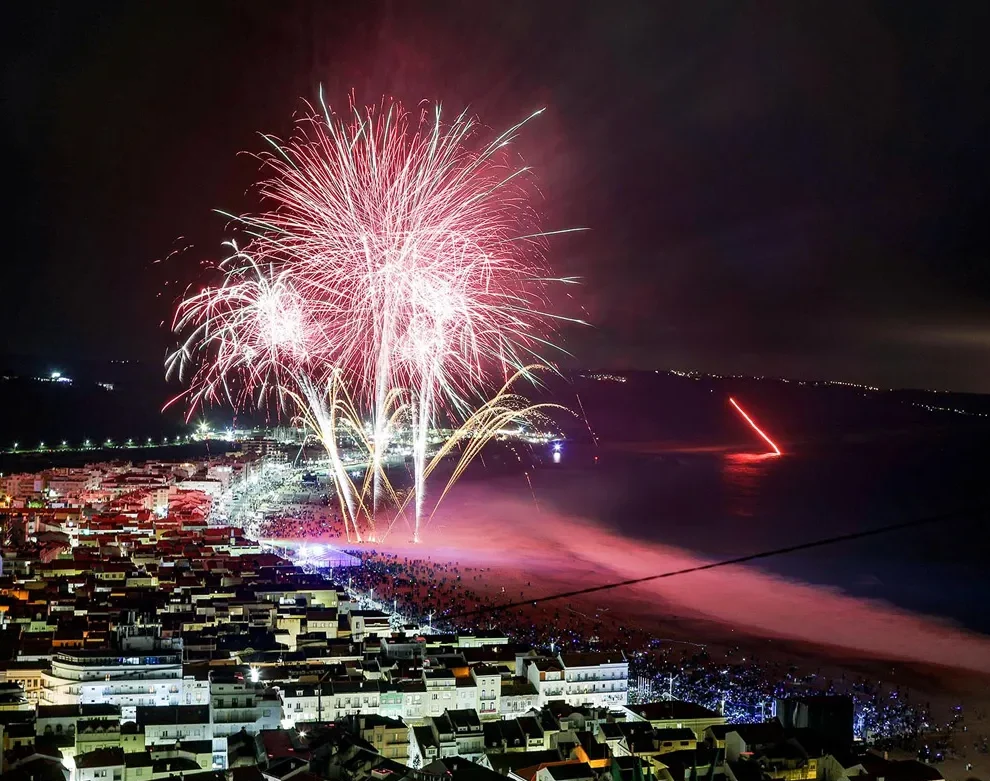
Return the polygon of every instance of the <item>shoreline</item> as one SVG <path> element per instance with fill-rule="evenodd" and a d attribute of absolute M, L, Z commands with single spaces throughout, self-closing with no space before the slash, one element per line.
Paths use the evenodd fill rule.
<path fill-rule="evenodd" d="M 509 617 L 523 627 L 561 626 L 561 640 L 598 633 L 602 645 L 630 648 L 654 637 L 673 659 L 705 649 L 711 657 L 732 664 L 749 660 L 784 670 L 792 664 L 820 680 L 865 680 L 885 691 L 899 690 L 913 702 L 929 702 L 933 723 L 947 724 L 955 706 L 962 704 L 967 715 L 968 739 L 990 731 L 981 715 L 990 712 L 990 638 L 934 617 L 915 614 L 882 602 L 853 597 L 836 588 L 822 587 L 772 574 L 753 565 L 740 564 L 530 605 L 515 605 Z M 424 543 L 414 546 L 397 526 L 385 543 L 349 544 L 339 538 L 320 541 L 367 556 L 384 554 L 434 570 L 449 585 L 457 572 L 461 592 L 470 591 L 471 597 L 445 597 L 448 616 L 479 610 L 471 619 L 487 617 L 490 626 L 507 623 L 499 606 L 699 565 L 706 560 L 679 548 L 629 539 L 588 519 L 565 516 L 498 491 L 497 485 L 474 482 L 460 485 L 423 533 Z M 390 585 L 388 576 L 376 580 L 375 598 L 420 606 L 438 598 L 424 583 Z M 969 757 L 979 771 L 990 777 L 990 756 Z M 951 778 L 966 778 L 963 761 Z M 442 625 L 444 611 L 434 617 Z"/>
<path fill-rule="evenodd" d="M 777 575 L 746 563 L 570 597 L 569 602 L 579 601 L 586 611 L 601 608 L 652 630 L 668 628 L 678 641 L 695 639 L 695 633 L 707 636 L 708 644 L 745 636 L 814 649 L 829 658 L 920 666 L 926 669 L 956 671 L 990 680 L 990 638 L 939 618 L 913 613 L 881 601 L 854 597 L 834 587 L 820 586 Z M 475 582 L 490 596 L 505 596 L 504 602 L 521 601 L 707 564 L 706 559 L 673 546 L 630 539 L 589 520 L 564 515 L 500 493 L 495 486 L 474 482 L 460 485 L 431 523 L 425 526 L 421 545 L 402 539 L 405 532 L 397 527 L 385 542 L 354 544 L 337 537 L 318 540 L 343 550 L 370 551 L 488 570 L 497 583 Z"/>

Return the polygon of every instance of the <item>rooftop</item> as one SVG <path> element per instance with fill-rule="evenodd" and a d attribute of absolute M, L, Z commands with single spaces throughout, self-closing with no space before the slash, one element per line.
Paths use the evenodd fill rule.
<path fill-rule="evenodd" d="M 489 754 L 489 760 L 496 771 L 504 775 L 510 771 L 514 772 L 528 767 L 536 767 L 550 763 L 562 761 L 562 756 L 557 749 L 540 750 L 517 752 L 509 752 L 502 754 Z"/>
<path fill-rule="evenodd" d="M 629 710 L 648 721 L 677 721 L 715 719 L 722 718 L 718 713 L 695 703 L 679 700 L 670 700 L 650 703 L 642 703 L 627 706 Z"/>
<path fill-rule="evenodd" d="M 560 655 L 560 659 L 565 668 L 570 668 L 591 667 L 605 665 L 627 664 L 627 660 L 621 651 L 613 651 L 611 652 L 598 652 L 568 653 Z"/>
<path fill-rule="evenodd" d="M 724 740 L 726 735 L 731 732 L 737 733 L 752 751 L 754 746 L 774 744 L 784 736 L 784 730 L 782 724 L 778 721 L 773 721 L 761 724 L 749 724 L 713 725 L 710 729 L 717 740 Z"/>
<path fill-rule="evenodd" d="M 551 764 L 546 767 L 547 772 L 557 781 L 574 781 L 577 779 L 592 779 L 596 777 L 595 771 L 586 762 L 578 761 L 573 761 L 560 764 Z"/>
<path fill-rule="evenodd" d="M 115 766 L 125 766 L 125 752 L 119 747 L 112 748 L 107 748 L 99 749 L 81 754 L 75 757 L 75 765 L 77 769 L 91 769 Z"/>

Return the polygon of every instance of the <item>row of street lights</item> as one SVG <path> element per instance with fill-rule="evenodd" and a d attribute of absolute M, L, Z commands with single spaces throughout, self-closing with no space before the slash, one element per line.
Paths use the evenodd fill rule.
<path fill-rule="evenodd" d="M 174 446 L 188 443 L 193 441 L 192 435 L 181 436 L 165 437 L 160 441 L 150 437 L 146 438 L 143 443 L 130 437 L 122 443 L 118 443 L 109 438 L 101 443 L 94 444 L 91 440 L 87 439 L 80 445 L 70 445 L 67 440 L 63 440 L 57 445 L 50 445 L 42 441 L 35 447 L 22 448 L 20 442 L 13 442 L 7 453 L 24 453 L 58 451 L 72 451 L 117 448 L 130 448 Z"/>
<path fill-rule="evenodd" d="M 21 448 L 21 443 L 15 441 L 6 452 L 11 453 L 24 453 L 91 450 L 115 448 L 139 448 L 172 446 L 189 443 L 200 439 L 209 438 L 214 434 L 208 422 L 203 421 L 198 424 L 196 434 L 180 435 L 173 437 L 163 437 L 160 443 L 152 437 L 147 437 L 143 443 L 138 439 L 129 438 L 122 443 L 117 443 L 110 438 L 95 445 L 91 440 L 87 439 L 79 446 L 70 445 L 66 440 L 62 440 L 59 445 L 51 446 L 42 440 L 36 447 Z M 231 427 L 216 438 L 232 442 L 235 438 L 235 433 Z"/>

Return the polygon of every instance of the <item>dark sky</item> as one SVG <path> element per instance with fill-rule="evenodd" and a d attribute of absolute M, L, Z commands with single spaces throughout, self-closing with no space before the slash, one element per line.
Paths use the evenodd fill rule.
<path fill-rule="evenodd" d="M 216 258 L 231 229 L 211 210 L 250 211 L 255 163 L 239 151 L 260 149 L 259 130 L 287 136 L 301 97 L 313 98 L 321 81 L 331 102 L 343 104 L 351 87 L 368 104 L 389 93 L 409 103 L 438 98 L 454 111 L 468 104 L 495 129 L 546 105 L 547 114 L 526 129 L 518 148 L 539 174 L 548 227 L 588 226 L 590 231 L 554 242 L 550 259 L 557 272 L 585 277 L 578 295 L 596 327 L 566 334 L 567 346 L 582 365 L 624 368 L 680 367 L 990 392 L 990 267 L 988 263 L 988 2 L 540 2 L 225 2 L 111 3 L 41 0 L 8 8 L 3 52 L 4 214 L 2 331 L 7 352 L 160 360 L 169 339 L 161 325 L 177 288 L 196 277 L 199 259 Z M 193 248 L 162 264 L 152 262 L 189 243 Z"/>

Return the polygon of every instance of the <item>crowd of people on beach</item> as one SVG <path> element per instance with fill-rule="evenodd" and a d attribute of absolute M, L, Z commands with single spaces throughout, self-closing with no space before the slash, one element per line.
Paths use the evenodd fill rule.
<path fill-rule="evenodd" d="M 323 507 L 307 508 L 299 508 L 291 514 L 262 520 L 258 526 L 258 532 L 263 538 L 270 539 L 301 540 L 334 540 L 343 538 L 343 528 L 340 519 Z"/>
<path fill-rule="evenodd" d="M 649 701 L 665 695 L 694 702 L 724 713 L 731 722 L 759 722 L 773 718 L 775 699 L 804 694 L 839 693 L 853 698 L 857 736 L 919 753 L 933 744 L 941 754 L 952 744 L 951 736 L 962 729 L 958 718 L 936 725 L 928 703 L 912 701 L 910 692 L 859 676 L 848 679 L 843 673 L 834 678 L 820 671 L 803 673 L 796 664 L 776 658 L 760 658 L 735 647 L 717 650 L 697 643 L 658 640 L 653 632 L 625 624 L 605 608 L 591 609 L 568 599 L 533 601 L 532 581 L 517 584 L 514 590 L 490 582 L 498 577 L 493 568 L 463 565 L 459 562 L 408 557 L 375 550 L 348 551 L 362 560 L 362 566 L 347 571 L 351 588 L 372 595 L 383 606 L 397 605 L 406 618 L 449 631 L 498 629 L 515 641 L 551 651 L 576 651 L 622 648 L 630 660 L 630 701 Z"/>
<path fill-rule="evenodd" d="M 375 596 L 389 603 L 395 600 L 403 607 L 403 613 L 413 619 L 475 631 L 497 628 L 518 642 L 560 649 L 584 650 L 590 642 L 621 646 L 630 641 L 629 631 L 598 617 L 591 617 L 575 609 L 565 601 L 534 605 L 527 601 L 527 589 L 532 588 L 532 581 L 525 583 L 525 589 L 517 591 L 495 590 L 486 584 L 495 574 L 491 567 L 463 566 L 458 562 L 417 559 L 377 551 L 356 550 L 349 552 L 362 558 L 362 566 L 349 574 L 353 587 L 365 591 L 375 590 Z"/>

